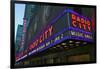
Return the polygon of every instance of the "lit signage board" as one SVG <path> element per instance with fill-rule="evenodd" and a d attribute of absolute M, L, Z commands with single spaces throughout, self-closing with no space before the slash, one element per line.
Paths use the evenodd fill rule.
<path fill-rule="evenodd" d="M 82 29 L 86 31 L 91 31 L 92 29 L 91 28 L 91 24 L 89 23 L 91 23 L 89 19 L 84 18 L 72 13 L 71 16 L 72 21 L 72 25 L 73 27 Z"/>
<path fill-rule="evenodd" d="M 54 19 L 48 26 L 45 31 L 44 29 L 43 31 L 35 40 L 30 43 L 28 50 L 28 52 L 22 52 L 24 53 L 20 55 L 19 53 L 17 56 L 16 61 L 18 61 L 27 57 L 28 56 L 35 54 L 35 53 L 43 51 L 59 43 L 60 43 L 65 40 L 70 39 L 82 40 L 84 41 L 93 42 L 93 35 L 91 31 L 92 31 L 91 24 L 91 20 L 90 20 L 87 18 L 82 16 L 75 12 L 71 10 L 64 10 L 63 12 L 59 14 L 59 16 Z"/>
<path fill-rule="evenodd" d="M 73 11 L 69 10 L 69 14 L 68 12 L 69 16 L 68 15 L 70 22 L 69 24 L 71 25 L 68 27 L 72 28 L 70 29 L 71 39 L 81 40 L 91 42 L 93 42 L 93 38 L 92 29 L 92 23 L 91 19 L 81 15 Z"/>

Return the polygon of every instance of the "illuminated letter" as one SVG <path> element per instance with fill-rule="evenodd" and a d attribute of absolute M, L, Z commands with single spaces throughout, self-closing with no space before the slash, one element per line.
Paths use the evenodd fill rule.
<path fill-rule="evenodd" d="M 82 24 L 80 22 L 79 24 L 79 28 L 82 28 Z"/>
<path fill-rule="evenodd" d="M 84 18 L 81 18 L 81 23 L 85 23 Z"/>
<path fill-rule="evenodd" d="M 76 20 L 76 15 L 74 14 L 72 14 L 72 19 L 75 20 Z"/>
<path fill-rule="evenodd" d="M 89 20 L 86 22 L 88 26 L 89 24 L 90 26 L 90 21 Z"/>
<path fill-rule="evenodd" d="M 88 30 L 91 31 L 90 22 L 89 20 L 86 22 L 88 26 Z"/>
<path fill-rule="evenodd" d="M 91 28 L 89 24 L 88 26 L 88 30 L 91 31 Z"/>
<path fill-rule="evenodd" d="M 53 28 L 52 25 L 49 29 L 50 37 L 52 34 Z"/>
<path fill-rule="evenodd" d="M 80 17 L 77 17 L 77 21 L 80 22 Z"/>
<path fill-rule="evenodd" d="M 40 43 L 43 42 L 43 36 L 41 34 L 40 39 Z"/>
<path fill-rule="evenodd" d="M 29 47 L 30 52 L 35 46 L 33 44 Z"/>
<path fill-rule="evenodd" d="M 48 31 L 49 30 L 45 31 L 45 39 L 49 38 L 48 37 L 47 34 L 48 36 Z"/>
<path fill-rule="evenodd" d="M 35 46 L 39 45 L 38 44 L 38 40 L 35 41 Z"/>
<path fill-rule="evenodd" d="M 86 30 L 86 24 L 83 24 L 84 30 Z"/>
<path fill-rule="evenodd" d="M 72 21 L 72 25 L 75 27 L 77 27 L 76 22 L 77 21 Z"/>

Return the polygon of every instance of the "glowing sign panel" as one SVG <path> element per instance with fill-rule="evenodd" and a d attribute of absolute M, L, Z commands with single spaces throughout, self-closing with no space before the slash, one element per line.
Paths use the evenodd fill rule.
<path fill-rule="evenodd" d="M 77 15 L 73 14 L 71 14 L 72 22 L 72 26 L 78 28 L 82 29 L 86 31 L 91 31 L 92 29 L 91 30 L 91 26 L 90 22 L 91 24 L 90 20 Z"/>
<path fill-rule="evenodd" d="M 81 32 L 71 31 L 73 30 L 70 31 L 72 36 L 83 37 L 84 38 L 93 39 L 92 35 L 90 34 L 86 34 Z"/>

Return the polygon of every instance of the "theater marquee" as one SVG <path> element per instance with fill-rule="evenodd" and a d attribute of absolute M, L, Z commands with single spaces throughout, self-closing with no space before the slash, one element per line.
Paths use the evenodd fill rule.
<path fill-rule="evenodd" d="M 85 16 L 79 14 L 73 11 L 68 9 L 69 10 L 64 10 L 64 12 L 62 12 L 62 13 L 58 15 L 59 16 L 55 18 L 49 26 L 48 24 L 48 28 L 46 30 L 42 30 L 45 31 L 41 33 L 41 35 L 32 42 L 31 42 L 29 46 L 28 51 L 26 54 L 24 51 L 22 55 L 17 55 L 16 61 L 18 61 L 25 58 L 26 57 L 30 55 L 32 55 L 36 53 L 36 52 L 40 52 L 45 50 L 59 43 L 60 43 L 65 40 L 69 39 L 80 40 L 88 42 L 93 42 L 93 41 L 92 26 L 91 28 L 92 24 L 92 23 L 90 19 Z"/>

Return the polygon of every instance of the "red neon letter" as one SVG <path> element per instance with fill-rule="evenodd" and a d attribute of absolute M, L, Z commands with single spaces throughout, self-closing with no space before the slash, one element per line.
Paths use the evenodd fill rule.
<path fill-rule="evenodd" d="M 79 28 L 82 28 L 82 24 L 80 22 L 79 24 Z"/>
<path fill-rule="evenodd" d="M 37 46 L 39 42 L 38 41 L 37 39 L 35 42 L 35 46 Z"/>
<path fill-rule="evenodd" d="M 89 20 L 86 22 L 88 26 L 88 30 L 91 31 L 90 22 Z"/>
<path fill-rule="evenodd" d="M 74 14 L 72 14 L 72 19 L 75 20 L 76 20 L 76 15 Z"/>
<path fill-rule="evenodd" d="M 78 23 L 79 22 L 81 21 L 79 15 L 77 18 Z"/>
<path fill-rule="evenodd" d="M 91 31 L 91 28 L 89 24 L 88 26 L 88 30 Z"/>
<path fill-rule="evenodd" d="M 40 39 L 40 43 L 43 42 L 43 36 L 41 34 Z"/>
<path fill-rule="evenodd" d="M 47 34 L 48 36 L 48 31 L 49 30 L 45 31 L 45 39 L 49 38 L 48 37 Z"/>
<path fill-rule="evenodd" d="M 83 24 L 84 30 L 86 30 L 86 24 Z"/>
<path fill-rule="evenodd" d="M 81 18 L 81 23 L 85 23 L 84 18 Z"/>
<path fill-rule="evenodd" d="M 90 21 L 89 20 L 86 22 L 88 26 L 89 24 L 90 26 Z"/>
<path fill-rule="evenodd" d="M 72 23 L 73 26 L 76 27 L 77 27 L 76 23 L 77 22 L 73 20 Z"/>
<path fill-rule="evenodd" d="M 52 25 L 49 29 L 50 37 L 52 35 L 53 27 Z"/>
<path fill-rule="evenodd" d="M 32 44 L 29 48 L 29 50 L 32 50 L 35 46 Z"/>

